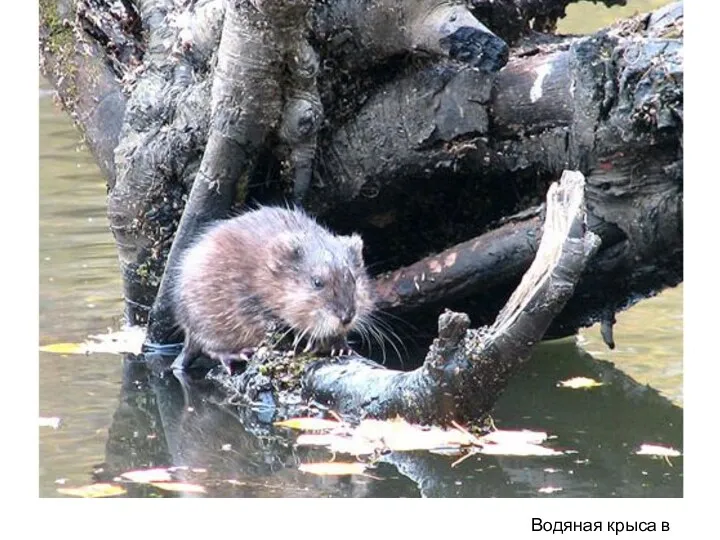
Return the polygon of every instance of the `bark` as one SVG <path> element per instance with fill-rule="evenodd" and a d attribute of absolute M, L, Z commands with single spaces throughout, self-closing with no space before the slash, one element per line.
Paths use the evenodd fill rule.
<path fill-rule="evenodd" d="M 92 1 L 54 0 L 39 0 L 40 16 L 39 38 L 41 71 L 56 90 L 64 108 L 80 128 L 88 146 L 112 189 L 115 181 L 114 151 L 117 144 L 127 99 L 117 78 L 138 61 L 140 47 L 136 30 L 140 23 L 136 13 L 126 0 L 114 2 L 115 10 L 94 10 Z"/>

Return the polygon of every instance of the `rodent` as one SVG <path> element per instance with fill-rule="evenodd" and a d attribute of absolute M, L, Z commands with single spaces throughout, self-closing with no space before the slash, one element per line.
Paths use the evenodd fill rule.
<path fill-rule="evenodd" d="M 230 362 L 239 359 L 243 350 L 256 346 L 263 340 L 270 324 L 277 323 L 293 331 L 297 342 L 305 338 L 309 347 L 321 352 L 347 348 L 347 336 L 350 331 L 366 324 L 373 307 L 370 284 L 363 260 L 363 241 L 359 235 L 339 236 L 326 229 L 300 209 L 265 206 L 210 226 L 183 254 L 174 280 L 173 299 L 176 320 L 185 334 L 184 350 L 173 365 L 173 369 L 186 369 L 202 352 L 229 368 Z"/>

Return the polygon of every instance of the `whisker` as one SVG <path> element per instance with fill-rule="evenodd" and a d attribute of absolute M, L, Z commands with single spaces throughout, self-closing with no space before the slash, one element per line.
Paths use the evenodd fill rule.
<path fill-rule="evenodd" d="M 373 322 L 384 329 L 395 337 L 402 346 L 408 356 L 409 352 L 405 345 L 403 340 L 390 323 L 376 316 L 373 316 Z M 415 342 L 414 338 L 411 336 L 407 336 L 414 342 Z"/>
<path fill-rule="evenodd" d="M 387 363 L 387 353 L 382 333 L 380 332 L 378 328 L 371 324 L 367 324 L 371 321 L 366 321 L 362 321 L 366 324 L 369 332 L 378 343 L 380 346 L 383 356 L 383 365 Z"/>
<path fill-rule="evenodd" d="M 297 355 L 297 348 L 308 331 L 310 329 L 306 328 L 303 330 L 298 335 L 297 333 L 294 341 L 293 352 L 293 353 Z"/>
<path fill-rule="evenodd" d="M 358 319 L 356 323 L 356 328 L 361 337 L 361 345 L 367 342 L 368 350 L 368 355 L 372 358 L 372 350 L 373 352 L 372 344 L 365 321 L 362 319 Z"/>
<path fill-rule="evenodd" d="M 391 318 L 395 321 L 404 325 L 410 330 L 415 333 L 419 332 L 418 328 L 404 319 L 385 310 L 379 309 L 375 309 L 375 311 L 370 315 L 374 315 L 376 318 L 380 315 Z"/>
<path fill-rule="evenodd" d="M 402 340 L 388 323 L 370 314 L 370 320 L 374 323 L 372 326 L 375 330 L 377 336 L 378 334 L 382 340 L 387 340 L 395 352 L 400 363 L 404 368 L 404 361 L 403 356 L 395 342 L 398 342 L 405 352 L 405 356 L 409 356 L 409 352 Z"/>
<path fill-rule="evenodd" d="M 361 334 L 362 338 L 362 344 L 367 346 L 368 352 L 368 356 L 371 357 L 373 356 L 372 351 L 372 339 L 371 335 L 370 330 L 363 320 L 358 319 L 356 325 L 357 331 Z"/>
<path fill-rule="evenodd" d="M 292 326 L 278 338 L 277 343 L 279 344 L 291 333 L 296 329 Z"/>

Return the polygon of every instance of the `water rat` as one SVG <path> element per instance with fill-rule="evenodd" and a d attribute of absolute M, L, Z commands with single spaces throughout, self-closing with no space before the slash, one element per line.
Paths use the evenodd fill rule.
<path fill-rule="evenodd" d="M 202 352 L 229 367 L 231 361 L 241 359 L 243 350 L 258 345 L 265 336 L 269 325 L 278 323 L 294 332 L 296 343 L 305 338 L 308 347 L 320 352 L 348 348 L 346 338 L 350 331 L 368 324 L 373 307 L 369 282 L 362 257 L 363 241 L 357 234 L 346 236 L 334 235 L 300 209 L 265 206 L 213 225 L 185 251 L 177 268 L 173 298 L 176 319 L 185 334 L 184 350 L 173 364 L 173 369 L 185 370 Z"/>

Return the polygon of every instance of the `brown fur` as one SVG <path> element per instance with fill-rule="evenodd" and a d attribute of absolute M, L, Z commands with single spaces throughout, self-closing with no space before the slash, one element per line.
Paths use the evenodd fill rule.
<path fill-rule="evenodd" d="M 270 322 L 278 322 L 292 329 L 298 338 L 306 338 L 314 348 L 344 346 L 346 335 L 369 315 L 373 307 L 368 280 L 362 257 L 362 240 L 358 235 L 335 236 L 301 211 L 275 207 L 263 207 L 213 226 L 184 254 L 178 272 L 174 294 L 176 318 L 186 337 L 186 353 L 202 351 L 219 359 L 235 357 L 242 349 L 258 345 L 265 335 Z"/>

